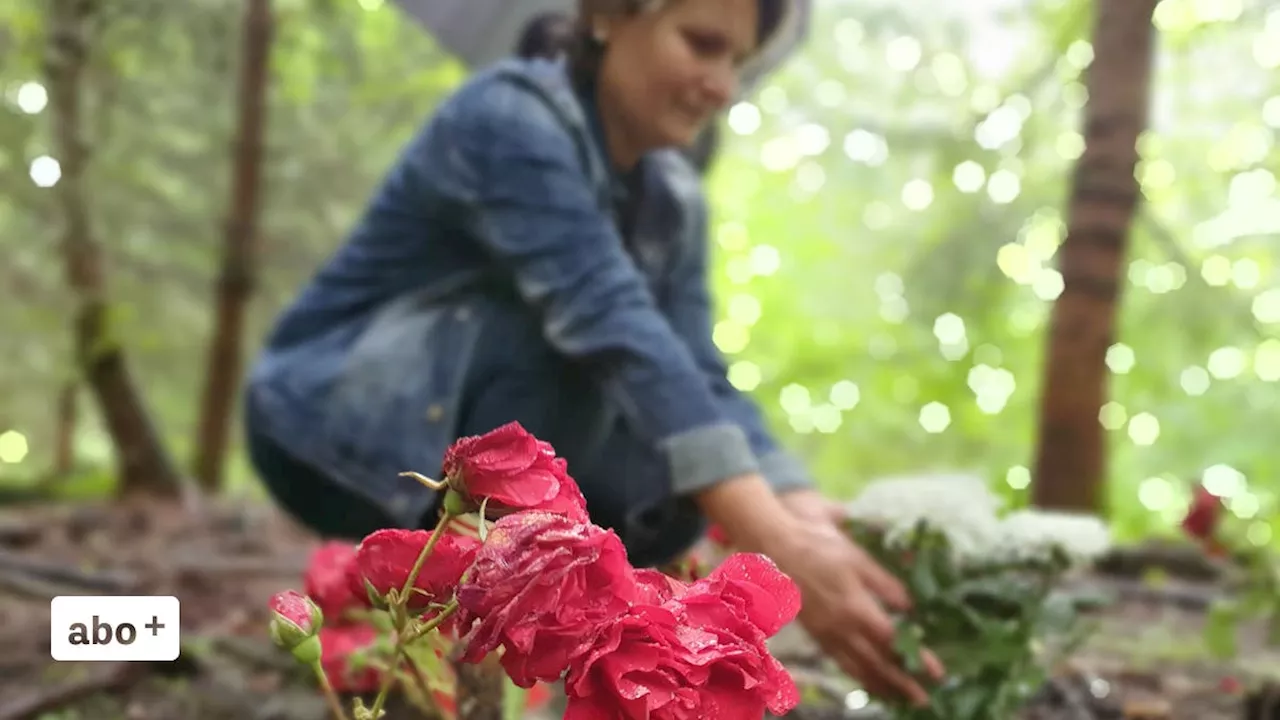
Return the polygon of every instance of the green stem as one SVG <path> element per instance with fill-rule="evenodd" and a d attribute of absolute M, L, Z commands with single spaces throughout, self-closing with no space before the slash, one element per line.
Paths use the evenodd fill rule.
<path fill-rule="evenodd" d="M 416 559 L 405 582 L 401 592 L 400 603 L 401 607 L 407 605 L 409 596 L 419 574 L 427 559 L 445 533 L 445 529 L 453 516 L 446 511 L 441 516 L 428 541 Z"/>
<path fill-rule="evenodd" d="M 459 609 L 456 599 L 453 599 L 441 609 L 439 613 L 429 621 L 421 626 L 416 630 L 408 634 L 406 638 L 406 642 L 413 642 L 434 630 Z"/>
<path fill-rule="evenodd" d="M 342 706 L 339 698 L 336 692 L 333 688 L 320 662 L 317 662 L 312 665 L 313 670 L 316 675 L 327 704 L 335 720 L 347 720 L 347 716 Z"/>
<path fill-rule="evenodd" d="M 428 682 L 419 667 L 410 659 L 406 664 L 409 669 L 409 675 L 414 684 L 417 688 L 419 693 L 423 696 L 423 701 L 431 707 L 439 714 L 440 710 Z"/>
<path fill-rule="evenodd" d="M 449 512 L 443 512 L 428 541 L 417 558 L 407 578 L 397 601 L 397 606 L 391 610 L 394 619 L 396 636 L 390 670 L 385 674 L 371 710 L 371 715 L 374 720 L 379 720 L 403 657 L 406 644 L 422 633 L 416 633 L 412 638 L 407 636 L 405 622 L 407 615 L 404 611 L 419 573 L 436 545 L 444 535 L 445 529 L 453 517 Z M 442 611 L 441 615 L 427 625 L 433 629 L 447 615 Z"/>

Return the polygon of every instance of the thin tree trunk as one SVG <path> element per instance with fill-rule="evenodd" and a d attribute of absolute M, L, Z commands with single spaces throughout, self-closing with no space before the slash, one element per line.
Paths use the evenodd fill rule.
<path fill-rule="evenodd" d="M 49 13 L 49 39 L 45 64 L 55 151 L 61 167 L 61 177 L 53 189 L 64 223 L 61 245 L 65 273 L 75 305 L 74 316 L 75 351 L 78 368 L 102 413 L 107 430 L 115 446 L 119 468 L 119 492 L 124 495 L 140 492 L 168 494 L 179 491 L 178 474 L 158 435 L 131 374 L 119 338 L 110 333 L 103 253 L 92 231 L 85 175 L 91 153 L 82 135 L 82 80 L 90 48 L 90 34 L 98 7 L 97 0 L 46 0 Z"/>
<path fill-rule="evenodd" d="M 79 383 L 77 378 L 66 380 L 60 390 L 57 398 L 53 469 L 52 476 L 56 479 L 66 478 L 75 470 L 75 435 L 78 424 L 78 399 Z"/>
<path fill-rule="evenodd" d="M 1147 125 L 1155 36 L 1152 20 L 1157 0 L 1098 0 L 1093 35 L 1094 58 L 1085 78 L 1088 100 L 1084 110 L 1084 151 L 1076 166 L 1068 206 L 1067 235 L 1058 255 L 1065 288 L 1053 307 L 1048 343 L 1032 501 L 1037 507 L 1094 511 L 1100 509 L 1105 478 L 1106 446 L 1099 415 L 1108 393 L 1107 349 L 1113 344 L 1130 228 L 1141 193 L 1135 175 L 1138 138 Z"/>
<path fill-rule="evenodd" d="M 214 332 L 208 349 L 206 375 L 195 447 L 195 472 L 202 488 L 213 492 L 221 485 L 226 450 L 241 373 L 245 315 L 253 289 L 257 246 L 270 53 L 273 33 L 273 22 L 270 0 L 247 0 L 243 23 L 243 50 L 240 74 L 238 131 L 233 151 L 233 172 L 230 206 L 225 230 L 223 263 L 217 290 Z"/>

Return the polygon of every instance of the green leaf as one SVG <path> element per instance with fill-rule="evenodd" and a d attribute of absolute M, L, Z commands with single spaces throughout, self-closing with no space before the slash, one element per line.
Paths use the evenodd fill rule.
<path fill-rule="evenodd" d="M 981 685 L 965 685 L 956 689 L 949 699 L 949 712 L 945 717 L 949 720 L 987 720 L 994 716 L 988 711 L 991 703 L 992 688 Z"/>
<path fill-rule="evenodd" d="M 1238 652 L 1237 641 L 1237 631 L 1241 616 L 1239 605 L 1232 601 L 1219 601 L 1210 606 L 1205 622 L 1203 634 L 1207 649 L 1215 656 L 1222 659 L 1234 658 Z"/>
<path fill-rule="evenodd" d="M 939 593 L 939 588 L 937 580 L 934 575 L 934 569 L 922 554 L 918 561 L 911 568 L 909 579 L 910 590 L 915 602 L 927 603 L 934 599 Z"/>
<path fill-rule="evenodd" d="M 1280 646 L 1280 608 L 1274 608 L 1267 619 L 1267 644 L 1272 647 L 1276 647 Z"/>
<path fill-rule="evenodd" d="M 908 621 L 900 621 L 899 625 L 895 634 L 893 646 L 895 651 L 903 660 L 904 667 L 908 673 L 917 674 L 924 672 L 924 667 L 922 657 L 923 641 L 923 630 L 917 625 Z"/>

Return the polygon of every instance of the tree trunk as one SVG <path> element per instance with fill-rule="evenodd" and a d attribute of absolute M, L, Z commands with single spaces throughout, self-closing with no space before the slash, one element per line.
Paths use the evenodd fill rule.
<path fill-rule="evenodd" d="M 1048 343 L 1032 501 L 1035 506 L 1066 510 L 1099 511 L 1105 476 L 1106 446 L 1099 414 L 1107 395 L 1108 375 L 1104 357 L 1113 341 L 1130 228 L 1140 196 L 1135 171 L 1138 155 L 1136 143 L 1147 122 L 1155 36 L 1152 18 L 1157 0 L 1098 0 L 1093 35 L 1094 59 L 1085 76 L 1088 98 L 1083 117 L 1085 148 L 1075 170 L 1069 200 L 1066 237 L 1058 253 L 1065 288 L 1053 307 Z"/>
<path fill-rule="evenodd" d="M 243 23 L 243 50 L 240 74 L 238 131 L 233 150 L 233 171 L 230 206 L 225 230 L 222 268 L 217 288 L 216 317 L 207 356 L 206 381 L 201 401 L 199 422 L 196 440 L 195 472 L 202 488 L 213 492 L 221 485 L 226 448 L 240 381 L 245 314 L 253 288 L 260 205 L 260 195 L 270 53 L 273 31 L 273 21 L 270 0 L 247 0 Z"/>
<path fill-rule="evenodd" d="M 64 223 L 61 245 L 65 273 L 75 305 L 73 326 L 77 367 L 99 406 L 117 455 L 120 495 L 141 492 L 171 494 L 179 490 L 178 474 L 157 433 L 127 365 L 120 339 L 110 333 L 103 253 L 92 231 L 87 198 L 86 175 L 90 151 L 82 135 L 82 80 L 90 47 L 90 32 L 98 6 L 97 0 L 48 0 L 49 34 L 45 68 L 50 98 L 53 143 L 61 168 L 61 177 L 53 189 Z"/>
<path fill-rule="evenodd" d="M 75 435 L 78 423 L 78 397 L 79 383 L 77 379 L 68 379 L 60 389 L 57 400 L 54 453 L 52 477 L 56 479 L 66 478 L 75 470 Z"/>

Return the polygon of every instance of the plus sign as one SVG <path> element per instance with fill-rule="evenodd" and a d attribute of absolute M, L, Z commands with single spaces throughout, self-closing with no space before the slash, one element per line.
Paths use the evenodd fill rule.
<path fill-rule="evenodd" d="M 151 630 L 153 637 L 157 636 L 160 629 L 162 629 L 166 626 L 158 621 L 158 616 L 153 615 L 152 621 L 145 625 L 144 626 L 145 628 Z"/>

